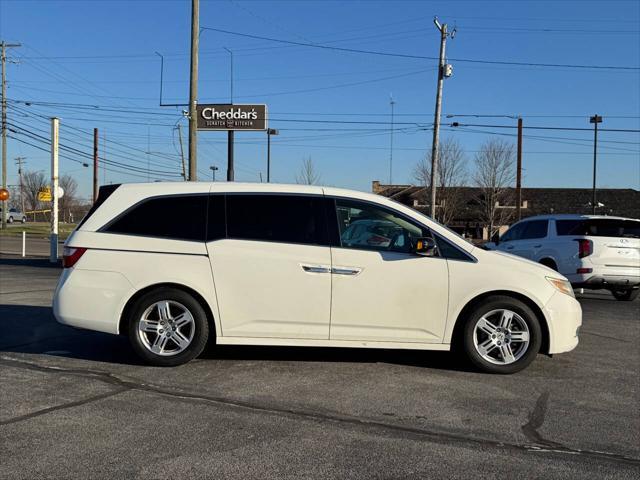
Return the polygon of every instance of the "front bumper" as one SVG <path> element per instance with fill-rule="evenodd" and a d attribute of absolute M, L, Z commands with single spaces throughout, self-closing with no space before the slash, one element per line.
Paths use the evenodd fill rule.
<path fill-rule="evenodd" d="M 570 296 L 556 291 L 544 307 L 544 312 L 548 322 L 549 332 L 549 354 L 553 354 L 567 352 L 573 350 L 578 344 L 578 333 L 582 323 L 582 310 L 578 301 L 574 298 Z"/>

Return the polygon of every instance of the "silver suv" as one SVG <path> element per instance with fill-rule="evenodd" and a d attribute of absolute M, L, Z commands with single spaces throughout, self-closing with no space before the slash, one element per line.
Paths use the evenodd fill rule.
<path fill-rule="evenodd" d="M 527 218 L 514 224 L 500 238 L 498 242 L 485 244 L 487 248 L 502 251 L 523 257 L 545 265 L 566 276 L 575 288 L 607 289 L 619 300 L 634 300 L 640 292 L 640 220 L 617 217 L 582 215 L 546 215 Z"/>
<path fill-rule="evenodd" d="M 7 213 L 6 218 L 6 222 L 9 223 L 18 222 L 25 223 L 27 222 L 27 218 L 25 214 L 21 212 L 14 208 L 10 208 Z M 2 214 L 2 209 L 0 206 L 0 214 Z"/>

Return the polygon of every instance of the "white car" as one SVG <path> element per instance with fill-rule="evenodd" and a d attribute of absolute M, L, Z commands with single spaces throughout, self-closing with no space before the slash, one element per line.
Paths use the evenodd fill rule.
<path fill-rule="evenodd" d="M 9 223 L 20 222 L 24 224 L 28 221 L 26 215 L 19 211 L 15 208 L 10 208 L 6 215 L 6 222 Z M 0 206 L 0 215 L 2 215 L 2 209 Z"/>
<path fill-rule="evenodd" d="M 65 243 L 64 268 L 53 299 L 53 312 L 61 324 L 128 336 L 135 351 L 150 364 L 165 366 L 182 364 L 199 355 L 207 344 L 333 347 L 352 347 L 439 350 L 460 349 L 482 371 L 511 374 L 527 366 L 539 353 L 552 354 L 570 351 L 577 346 L 582 311 L 566 278 L 544 266 L 509 255 L 481 250 L 422 214 L 393 201 L 371 194 L 317 186 L 187 182 L 136 184 L 102 187 L 97 202 Z M 386 245 L 346 246 L 340 238 L 350 222 L 366 220 L 392 222 L 403 232 Z"/>
<path fill-rule="evenodd" d="M 640 282 L 640 220 L 618 217 L 566 214 L 568 215 L 549 215 L 530 217 L 516 223 L 501 237 L 498 243 L 488 243 L 485 247 L 514 254 L 543 264 L 557 271 L 570 280 L 575 288 L 602 289 L 609 289 L 616 299 L 631 301 L 638 297 Z"/>

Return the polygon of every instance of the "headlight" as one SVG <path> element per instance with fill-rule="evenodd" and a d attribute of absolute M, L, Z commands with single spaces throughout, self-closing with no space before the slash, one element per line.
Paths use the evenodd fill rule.
<path fill-rule="evenodd" d="M 574 292 L 572 287 L 569 281 L 550 277 L 545 278 L 553 285 L 555 289 L 563 293 L 575 298 Z"/>

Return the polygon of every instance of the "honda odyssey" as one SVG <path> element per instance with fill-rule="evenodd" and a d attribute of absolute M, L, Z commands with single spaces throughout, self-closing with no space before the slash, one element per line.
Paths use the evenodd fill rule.
<path fill-rule="evenodd" d="M 180 365 L 198 356 L 207 344 L 379 348 L 460 351 L 481 371 L 510 374 L 528 366 L 538 353 L 555 354 L 572 350 L 577 344 L 582 310 L 566 277 L 547 267 L 508 254 L 481 250 L 419 212 L 374 194 L 315 186 L 192 182 L 109 185 L 101 188 L 97 201 L 64 245 L 63 271 L 54 296 L 53 311 L 58 321 L 66 325 L 128 336 L 134 350 L 147 362 L 160 366 Z M 365 226 L 353 242 L 354 225 Z"/>

